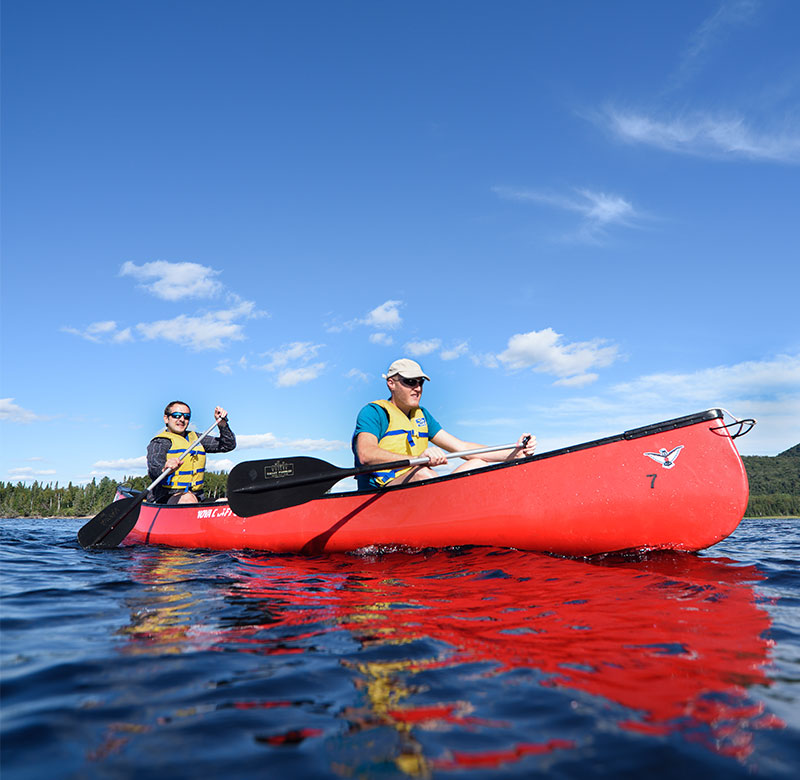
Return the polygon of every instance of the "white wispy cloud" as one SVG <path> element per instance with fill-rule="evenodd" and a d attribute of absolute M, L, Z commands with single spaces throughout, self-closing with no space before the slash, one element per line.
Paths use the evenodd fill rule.
<path fill-rule="evenodd" d="M 37 421 L 49 419 L 30 410 L 24 408 L 15 403 L 13 397 L 9 397 L 0 399 L 0 419 L 8 422 L 29 423 Z"/>
<path fill-rule="evenodd" d="M 266 316 L 266 312 L 257 310 L 255 304 L 229 291 L 213 277 L 221 272 L 196 263 L 157 261 L 138 265 L 129 261 L 122 265 L 119 275 L 135 277 L 152 294 L 158 298 L 172 302 L 195 298 L 224 297 L 225 307 L 200 314 L 181 314 L 167 319 L 138 323 L 134 328 L 121 326 L 112 320 L 97 321 L 82 328 L 63 326 L 61 330 L 95 343 L 122 343 L 135 340 L 134 334 L 143 340 L 162 340 L 172 342 L 195 351 L 223 348 L 231 342 L 244 339 L 243 320 Z M 217 369 L 225 373 L 225 365 L 221 362 Z"/>
<path fill-rule="evenodd" d="M 508 341 L 507 348 L 496 356 L 497 362 L 512 370 L 517 370 L 529 368 L 537 372 L 551 374 L 559 378 L 556 384 L 575 386 L 587 384 L 595 380 L 598 375 L 589 373 L 589 369 L 609 366 L 620 356 L 617 345 L 609 345 L 605 339 L 595 339 L 591 341 L 567 343 L 563 336 L 549 327 L 543 330 L 513 335 Z"/>
<path fill-rule="evenodd" d="M 236 465 L 233 460 L 226 458 L 221 458 L 219 459 L 208 459 L 206 462 L 206 470 L 216 472 L 228 472 Z"/>
<path fill-rule="evenodd" d="M 42 476 L 51 476 L 57 473 L 55 469 L 34 469 L 31 467 L 21 467 L 9 469 L 8 474 L 11 478 L 22 480 L 31 479 Z"/>
<path fill-rule="evenodd" d="M 644 399 L 658 400 L 665 398 L 690 400 L 701 403 L 720 403 L 721 398 L 740 399 L 779 395 L 800 397 L 800 356 L 780 356 L 772 360 L 744 362 L 730 366 L 719 366 L 690 373 L 660 373 L 643 376 L 633 381 L 616 385 L 613 392 L 627 396 L 634 395 Z M 797 422 L 798 435 L 800 435 L 800 418 Z"/>
<path fill-rule="evenodd" d="M 621 433 L 627 430 L 713 408 L 721 408 L 740 418 L 755 418 L 758 422 L 751 432 L 735 441 L 741 454 L 775 455 L 800 442 L 800 355 L 794 354 L 688 371 L 665 371 L 644 376 L 608 387 L 594 395 L 569 394 L 515 407 L 511 416 L 499 417 L 490 414 L 476 415 L 456 421 L 461 429 L 477 428 L 506 429 L 511 435 L 520 430 L 530 430 L 537 436 L 540 453 Z"/>
<path fill-rule="evenodd" d="M 146 456 L 116 459 L 112 460 L 99 460 L 92 464 L 95 471 L 91 472 L 95 475 L 100 474 L 107 474 L 108 471 L 116 471 L 128 473 L 133 472 L 137 472 L 144 473 L 146 469 Z"/>
<path fill-rule="evenodd" d="M 723 0 L 714 11 L 692 34 L 682 54 L 676 71 L 671 80 L 671 87 L 679 87 L 696 74 L 710 55 L 711 51 L 721 43 L 730 31 L 750 21 L 762 5 L 758 0 Z"/>
<path fill-rule="evenodd" d="M 403 302 L 395 300 L 388 300 L 369 311 L 365 316 L 355 318 L 341 324 L 326 324 L 325 329 L 329 332 L 336 333 L 364 326 L 379 331 L 394 330 L 402 326 L 402 318 L 400 312 Z M 382 343 L 375 341 L 376 337 L 387 338 L 387 343 L 391 343 L 391 338 L 384 333 L 373 333 L 370 339 L 375 343 Z"/>
<path fill-rule="evenodd" d="M 800 135 L 796 113 L 781 112 L 781 119 L 748 117 L 737 111 L 683 110 L 679 112 L 609 107 L 592 118 L 623 142 L 646 145 L 671 152 L 720 159 L 741 159 L 795 164 L 800 163 Z M 715 9 L 693 32 L 680 56 L 678 66 L 669 80 L 666 91 L 680 88 L 701 70 L 715 49 L 719 49 L 732 31 L 752 22 L 763 3 L 758 0 L 722 0 Z M 773 83 L 780 78 L 780 74 L 773 74 Z"/>
<path fill-rule="evenodd" d="M 305 366 L 283 370 L 279 372 L 276 384 L 279 387 L 290 387 L 302 383 L 311 381 L 319 377 L 326 367 L 325 363 L 321 362 Z"/>
<path fill-rule="evenodd" d="M 129 261 L 123 264 L 120 270 L 120 276 L 130 276 L 138 280 L 141 286 L 156 297 L 169 301 L 175 301 L 194 298 L 208 298 L 221 294 L 225 287 L 214 278 L 221 272 L 206 266 L 192 262 L 178 262 L 156 261 L 144 263 L 141 266 Z"/>
<path fill-rule="evenodd" d="M 377 332 L 369 335 L 369 341 L 372 343 L 384 346 L 392 345 L 394 338 L 383 332 Z"/>
<path fill-rule="evenodd" d="M 355 379 L 362 382 L 366 382 L 369 378 L 367 374 L 359 369 L 353 368 L 344 375 L 348 378 Z"/>
<path fill-rule="evenodd" d="M 239 341 L 245 338 L 241 321 L 260 315 L 252 302 L 239 300 L 231 308 L 208 312 L 199 316 L 182 314 L 170 319 L 136 324 L 136 331 L 146 340 L 160 339 L 186 346 L 195 351 L 210 349 L 221 349 L 233 341 Z"/>
<path fill-rule="evenodd" d="M 271 433 L 264 433 L 262 434 L 245 434 L 237 435 L 237 449 L 267 448 L 268 449 L 279 446 L 277 437 Z"/>
<path fill-rule="evenodd" d="M 387 301 L 371 310 L 363 320 L 363 324 L 382 330 L 399 328 L 402 323 L 402 319 L 399 310 L 402 305 L 402 301 L 388 300 Z"/>
<path fill-rule="evenodd" d="M 71 333 L 94 343 L 113 343 L 118 344 L 134 340 L 130 327 L 120 328 L 115 321 L 109 320 L 92 323 L 82 329 L 66 326 L 61 328 L 62 332 Z"/>
<path fill-rule="evenodd" d="M 406 342 L 404 349 L 407 354 L 417 358 L 432 354 L 438 351 L 439 358 L 445 361 L 454 360 L 468 353 L 468 342 L 465 341 L 457 343 L 453 346 L 448 348 L 442 348 L 442 340 L 438 338 L 433 338 L 429 339 L 419 339 Z"/>
<path fill-rule="evenodd" d="M 471 361 L 477 366 L 494 369 L 498 368 L 500 364 L 495 353 L 475 353 L 470 356 Z"/>
<path fill-rule="evenodd" d="M 441 359 L 447 361 L 454 360 L 468 353 L 469 347 L 468 342 L 461 342 L 450 348 L 443 349 L 440 354 Z"/>
<path fill-rule="evenodd" d="M 249 434 L 237 435 L 237 449 L 281 449 L 304 452 L 315 451 L 333 451 L 348 448 L 350 443 L 334 440 L 303 438 L 289 439 L 276 437 L 273 433 L 264 433 L 262 434 Z"/>
<path fill-rule="evenodd" d="M 279 387 L 289 387 L 316 379 L 326 368 L 326 362 L 311 362 L 325 345 L 308 342 L 294 342 L 262 354 L 270 358 L 269 362 L 259 367 L 260 368 L 277 374 L 275 384 Z"/>
<path fill-rule="evenodd" d="M 597 380 L 599 374 L 593 373 L 583 373 L 557 380 L 553 384 L 557 386 L 572 387 L 581 387 L 591 383 Z"/>
<path fill-rule="evenodd" d="M 587 188 L 575 188 L 570 195 L 551 193 L 531 189 L 496 186 L 491 190 L 501 198 L 518 201 L 539 203 L 562 210 L 579 214 L 583 219 L 572 239 L 595 241 L 602 237 L 608 228 L 617 225 L 631 227 L 636 226 L 643 216 L 630 201 L 620 195 L 592 190 Z"/>
<path fill-rule="evenodd" d="M 624 142 L 644 144 L 675 153 L 721 158 L 736 158 L 796 164 L 800 162 L 800 133 L 796 122 L 787 129 L 759 130 L 748 124 L 747 120 L 737 115 L 725 116 L 699 112 L 677 116 L 659 116 L 633 111 L 608 108 L 603 116 L 603 121 L 613 134 Z"/>
<path fill-rule="evenodd" d="M 244 355 L 237 360 L 235 360 L 228 358 L 224 358 L 220 360 L 214 370 L 225 375 L 231 375 L 234 369 L 246 370 L 249 366 L 249 362 L 247 356 Z"/>
<path fill-rule="evenodd" d="M 313 359 L 325 345 L 323 344 L 315 344 L 311 342 L 293 342 L 282 346 L 278 349 L 268 351 L 262 355 L 270 358 L 269 362 L 262 367 L 268 370 L 278 370 L 298 361 L 307 361 Z"/>
<path fill-rule="evenodd" d="M 436 351 L 441 345 L 441 340 L 437 338 L 433 339 L 410 341 L 405 344 L 404 349 L 410 354 L 415 357 L 424 356 Z"/>
<path fill-rule="evenodd" d="M 647 424 L 712 408 L 725 408 L 738 417 L 753 417 L 759 421 L 751 433 L 735 442 L 742 453 L 773 455 L 800 442 L 800 355 L 780 355 L 773 358 L 712 367 L 693 371 L 664 371 L 614 385 L 601 394 L 593 396 L 575 396 L 548 402 L 546 406 L 534 406 L 527 410 L 528 419 L 520 420 L 520 425 L 531 425 L 540 441 L 543 451 L 607 436 Z"/>

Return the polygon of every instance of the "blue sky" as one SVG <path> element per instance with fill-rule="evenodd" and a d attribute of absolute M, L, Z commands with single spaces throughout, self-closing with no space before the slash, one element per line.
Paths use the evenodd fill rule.
<path fill-rule="evenodd" d="M 800 330 L 797 313 L 800 276 L 800 6 L 792 0 L 698 0 L 671 2 L 340 2 L 4 0 L 2 11 L 2 355 L 0 480 L 74 481 L 144 473 L 144 451 L 170 399 L 190 402 L 198 431 L 209 426 L 215 403 L 226 407 L 241 445 L 211 468 L 257 458 L 309 454 L 349 466 L 349 438 L 360 405 L 385 394 L 381 373 L 398 356 L 416 357 L 432 377 L 423 401 L 450 433 L 488 445 L 505 443 L 530 429 L 544 451 L 718 405 L 760 423 L 739 445 L 743 454 L 775 454 L 800 441 Z"/>

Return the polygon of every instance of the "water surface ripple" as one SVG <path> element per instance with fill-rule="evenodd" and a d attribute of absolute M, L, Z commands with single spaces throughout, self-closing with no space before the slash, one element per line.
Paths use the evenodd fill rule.
<path fill-rule="evenodd" d="M 796 777 L 800 765 L 800 520 L 745 520 L 732 537 L 700 555 L 669 554 L 584 561 L 487 548 L 311 557 L 135 546 L 87 553 L 74 540 L 82 520 L 0 520 L 2 589 L 2 770 L 4 778 L 161 776 L 168 777 L 418 778 L 561 777 L 680 777 L 703 772 L 707 777 Z"/>

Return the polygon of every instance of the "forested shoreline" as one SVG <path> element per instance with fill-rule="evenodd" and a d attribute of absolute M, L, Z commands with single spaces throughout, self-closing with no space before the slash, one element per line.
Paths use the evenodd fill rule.
<path fill-rule="evenodd" d="M 750 497 L 745 516 L 758 517 L 775 517 L 800 516 L 800 443 L 776 456 L 743 456 L 750 486 Z"/>
<path fill-rule="evenodd" d="M 128 476 L 118 481 L 107 477 L 81 485 L 34 482 L 28 486 L 22 483 L 0 482 L 0 518 L 19 517 L 79 517 L 94 516 L 114 500 L 117 484 L 124 484 L 136 490 L 144 490 L 151 481 L 145 477 L 132 477 Z M 227 473 L 206 472 L 205 481 L 206 493 L 212 501 L 225 496 Z"/>
<path fill-rule="evenodd" d="M 117 484 L 125 484 L 136 490 L 145 490 L 149 481 L 146 477 L 124 477 L 120 482 L 107 477 L 81 485 L 34 482 L 30 485 L 0 481 L 0 518 L 23 517 L 92 517 L 113 501 Z M 750 485 L 750 499 L 745 515 L 751 517 L 800 517 L 800 443 L 777 456 L 743 456 Z M 207 472 L 205 483 L 206 491 L 211 501 L 225 496 L 227 472 Z"/>

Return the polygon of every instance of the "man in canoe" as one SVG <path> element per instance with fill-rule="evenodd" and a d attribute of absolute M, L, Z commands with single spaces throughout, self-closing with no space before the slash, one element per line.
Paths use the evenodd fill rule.
<path fill-rule="evenodd" d="M 180 462 L 180 457 L 199 436 L 196 432 L 187 430 L 191 416 L 189 405 L 181 401 L 171 401 L 164 410 L 165 429 L 158 433 L 150 442 L 147 449 L 147 468 L 151 480 L 155 480 L 165 470 L 173 473 L 154 488 L 148 500 L 170 504 L 197 503 L 205 498 L 202 490 L 205 470 L 205 453 L 229 452 L 236 447 L 236 439 L 228 423 L 226 410 L 219 406 L 215 408 L 214 413 L 219 433 L 218 437 L 208 435 Z"/>
<path fill-rule="evenodd" d="M 379 471 L 357 476 L 359 489 L 389 486 L 428 479 L 439 476 L 433 467 L 445 464 L 447 460 L 443 451 L 454 452 L 483 448 L 479 444 L 464 441 L 445 431 L 428 410 L 420 405 L 424 381 L 431 381 L 417 362 L 406 357 L 393 362 L 384 376 L 390 395 L 389 400 L 378 400 L 364 406 L 358 414 L 352 444 L 356 466 L 385 463 L 398 460 L 397 456 L 415 458 L 427 455 L 429 463 L 404 469 Z M 536 438 L 523 433 L 514 448 L 467 457 L 452 473 L 483 467 L 490 463 L 530 456 L 535 452 Z"/>

